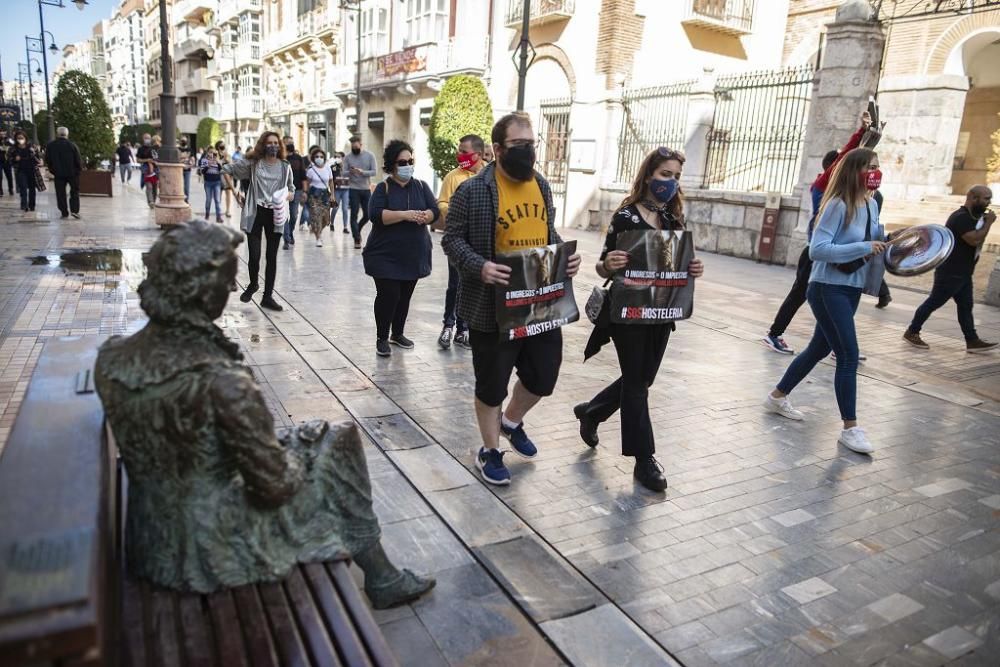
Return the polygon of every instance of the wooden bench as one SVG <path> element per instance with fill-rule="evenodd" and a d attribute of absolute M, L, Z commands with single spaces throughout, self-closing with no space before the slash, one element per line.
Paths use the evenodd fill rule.
<path fill-rule="evenodd" d="M 103 414 L 90 373 L 101 338 L 53 339 L 44 347 L 0 464 L 0 667 L 26 664 L 153 666 L 157 667 L 317 665 L 393 665 L 397 664 L 351 575 L 347 560 L 298 566 L 285 581 L 237 588 L 209 595 L 183 594 L 159 589 L 128 576 L 122 569 L 122 539 L 127 477 L 117 462 L 113 434 L 104 431 Z"/>

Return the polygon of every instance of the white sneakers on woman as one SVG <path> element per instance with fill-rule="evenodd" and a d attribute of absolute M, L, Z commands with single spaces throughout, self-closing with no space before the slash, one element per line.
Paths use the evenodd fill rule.
<path fill-rule="evenodd" d="M 859 426 L 854 427 L 842 430 L 841 434 L 838 439 L 838 442 L 854 452 L 864 454 L 869 454 L 874 451 L 874 447 L 868 440 L 865 431 Z"/>
<path fill-rule="evenodd" d="M 865 431 L 860 427 L 856 426 L 851 428 L 842 430 L 837 442 L 857 453 L 868 454 L 874 452 L 874 447 L 867 438 Z M 776 398 L 769 392 L 764 402 L 764 407 L 769 411 L 793 420 L 800 421 L 804 419 L 804 414 L 792 406 L 787 396 L 780 398 Z"/>
<path fill-rule="evenodd" d="M 800 411 L 795 409 L 791 404 L 787 396 L 780 398 L 775 398 L 769 391 L 764 403 L 764 407 L 769 411 L 793 420 L 800 421 L 804 419 L 804 414 Z"/>

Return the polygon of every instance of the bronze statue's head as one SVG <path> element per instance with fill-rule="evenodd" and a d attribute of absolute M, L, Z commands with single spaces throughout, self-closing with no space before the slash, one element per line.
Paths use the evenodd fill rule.
<path fill-rule="evenodd" d="M 143 258 L 149 274 L 138 288 L 142 308 L 153 321 L 164 323 L 192 322 L 217 319 L 224 310 L 229 293 L 236 290 L 235 280 L 238 262 L 235 250 L 242 241 L 242 235 L 222 225 L 209 223 L 203 220 L 194 220 L 176 226 L 162 235 Z"/>

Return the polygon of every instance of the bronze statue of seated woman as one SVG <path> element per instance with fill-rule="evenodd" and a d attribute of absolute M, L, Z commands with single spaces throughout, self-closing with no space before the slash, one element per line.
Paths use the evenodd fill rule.
<path fill-rule="evenodd" d="M 381 547 L 379 523 L 373 511 L 370 481 L 359 435 L 354 423 L 332 424 L 319 420 L 276 432 L 262 393 L 237 348 L 215 324 L 236 284 L 238 246 L 243 237 L 224 226 L 194 220 L 165 232 L 144 258 L 149 274 L 139 287 L 142 308 L 149 317 L 148 325 L 131 337 L 112 337 L 101 347 L 96 365 L 95 382 L 129 476 L 125 556 L 131 573 L 166 588 L 207 593 L 217 589 L 282 578 L 298 563 L 350 557 L 365 571 L 365 590 L 376 609 L 411 601 L 433 587 L 434 581 L 394 567 Z"/>

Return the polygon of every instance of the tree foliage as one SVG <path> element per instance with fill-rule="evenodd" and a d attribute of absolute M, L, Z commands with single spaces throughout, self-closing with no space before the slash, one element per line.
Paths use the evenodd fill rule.
<path fill-rule="evenodd" d="M 115 148 L 115 141 L 110 110 L 98 82 L 93 76 L 77 70 L 70 70 L 60 77 L 52 105 L 56 126 L 66 126 L 70 132 L 70 138 L 78 147 L 84 162 L 91 169 L 105 159 L 112 160 Z"/>
<path fill-rule="evenodd" d="M 200 150 L 202 148 L 215 145 L 215 143 L 222 139 L 222 130 L 218 122 L 213 117 L 204 117 L 199 122 L 197 129 L 196 149 Z"/>
<path fill-rule="evenodd" d="M 49 136 L 48 121 L 48 112 L 46 109 L 42 109 L 35 112 L 34 121 L 37 125 L 38 131 L 38 140 L 40 145 L 44 146 L 55 137 Z"/>
<path fill-rule="evenodd" d="M 465 75 L 457 75 L 447 80 L 435 99 L 429 129 L 429 149 L 435 172 L 442 178 L 457 166 L 455 156 L 459 139 L 468 134 L 478 134 L 488 143 L 494 121 L 492 108 L 486 88 L 479 78 Z"/>
<path fill-rule="evenodd" d="M 142 123 L 134 125 L 126 125 L 121 128 L 118 139 L 119 143 L 123 141 L 128 142 L 134 145 L 141 143 L 143 133 L 144 134 L 156 135 L 157 129 L 148 123 Z"/>

